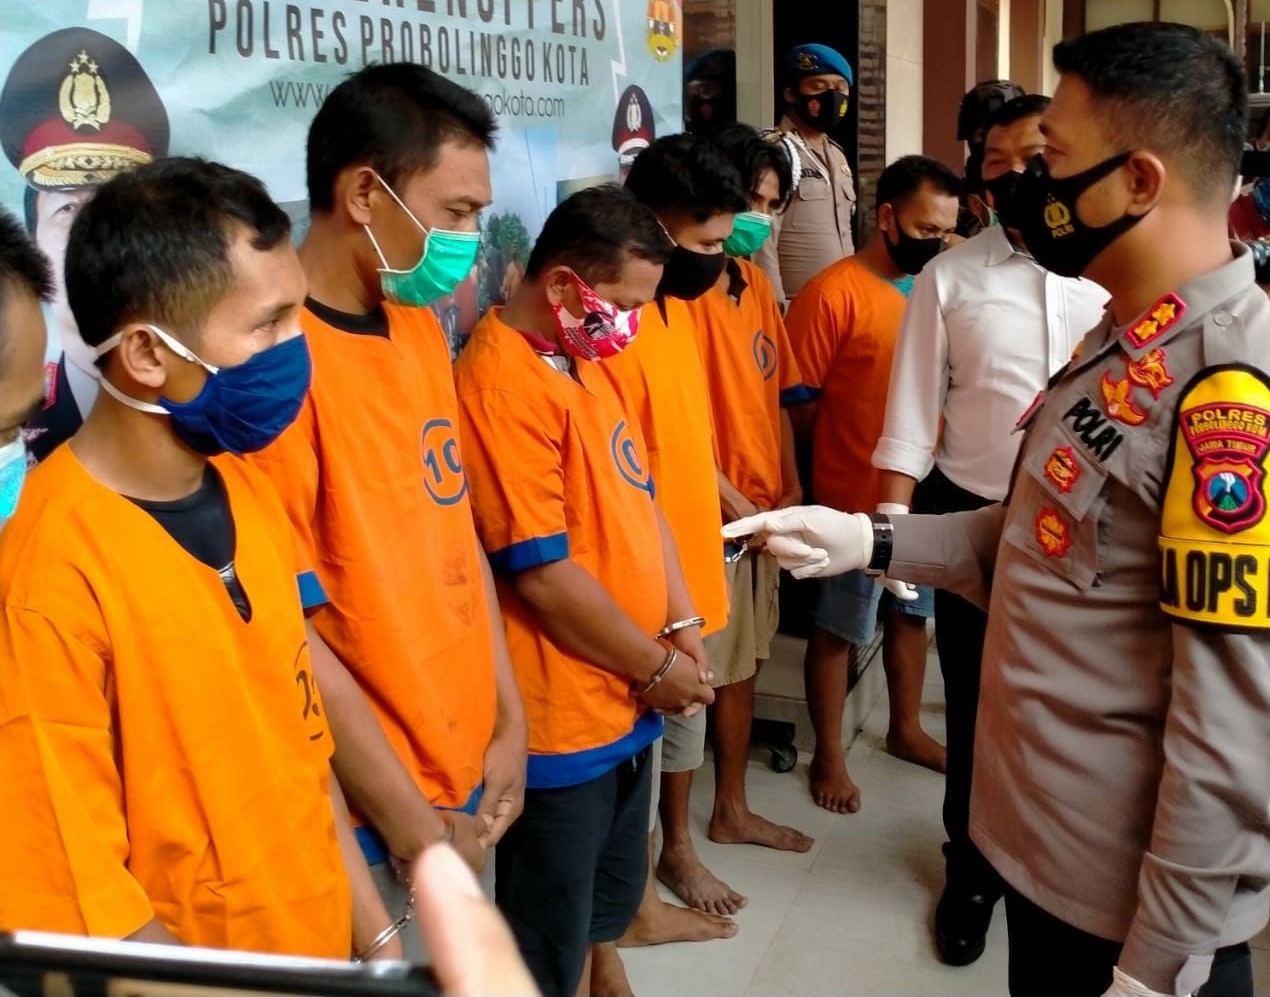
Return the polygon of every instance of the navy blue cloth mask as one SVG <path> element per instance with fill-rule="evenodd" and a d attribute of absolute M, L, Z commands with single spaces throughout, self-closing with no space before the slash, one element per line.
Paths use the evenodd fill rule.
<path fill-rule="evenodd" d="M 298 335 L 259 352 L 238 366 L 219 368 L 209 364 L 167 333 L 152 324 L 149 328 L 177 355 L 204 368 L 209 374 L 201 390 L 192 400 L 183 403 L 160 397 L 158 405 L 130 398 L 102 377 L 101 388 L 121 403 L 139 411 L 170 416 L 175 434 L 190 448 L 209 457 L 224 453 L 245 454 L 260 451 L 276 440 L 298 415 L 311 382 L 311 359 L 304 336 Z M 99 357 L 115 348 L 122 338 L 116 334 L 96 349 Z"/>

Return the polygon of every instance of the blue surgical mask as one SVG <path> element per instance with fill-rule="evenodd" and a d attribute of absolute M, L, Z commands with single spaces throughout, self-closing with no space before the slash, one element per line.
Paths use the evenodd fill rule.
<path fill-rule="evenodd" d="M 478 232 L 460 232 L 425 228 L 386 182 L 376 174 L 378 181 L 425 236 L 422 252 L 419 261 L 410 270 L 395 270 L 390 266 L 368 224 L 364 228 L 382 264 L 380 271 L 381 287 L 388 300 L 402 305 L 424 307 L 450 294 L 468 276 L 476 262 L 480 246 L 480 237 Z"/>
<path fill-rule="evenodd" d="M 0 528 L 11 518 L 16 510 L 26 475 L 27 465 L 27 451 L 20 436 L 12 442 L 0 447 Z"/>
<path fill-rule="evenodd" d="M 193 450 L 210 457 L 223 453 L 244 454 L 262 450 L 279 437 L 298 415 L 311 382 L 311 359 L 304 336 L 296 336 L 261 351 L 239 366 L 220 368 L 210 365 L 170 335 L 153 325 L 149 327 L 169 349 L 185 360 L 202 366 L 209 374 L 197 397 L 184 404 L 160 397 L 158 405 L 130 398 L 103 377 L 100 383 L 103 390 L 123 404 L 138 411 L 171 417 L 174 433 Z M 122 337 L 114 335 L 97 349 L 98 358 L 116 347 Z"/>

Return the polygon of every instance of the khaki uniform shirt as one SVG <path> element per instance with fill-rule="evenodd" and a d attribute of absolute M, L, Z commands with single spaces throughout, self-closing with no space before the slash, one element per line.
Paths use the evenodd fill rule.
<path fill-rule="evenodd" d="M 1265 479 L 1270 430 L 1270 302 L 1254 284 L 1251 257 L 1238 249 L 1236 260 L 1179 288 L 1121 329 L 1108 317 L 1081 342 L 1072 362 L 1052 380 L 1046 397 L 1019 421 L 1026 435 L 1006 502 L 974 513 L 898 519 L 890 576 L 952 589 L 989 608 L 972 793 L 971 836 L 1012 887 L 1061 920 L 1104 938 L 1125 941 L 1120 968 L 1156 992 L 1190 995 L 1207 979 L 1214 949 L 1250 939 L 1267 923 L 1270 866 L 1270 536 Z"/>
<path fill-rule="evenodd" d="M 787 207 L 773 218 L 772 235 L 754 257 L 770 279 L 779 304 L 783 308 L 808 280 L 840 259 L 854 254 L 852 223 L 856 208 L 856 192 L 852 173 L 843 148 L 826 137 L 823 148 L 810 145 L 799 136 L 796 124 L 788 116 L 780 123 L 780 130 L 793 138 L 792 145 L 799 158 L 796 170 L 802 175 Z"/>

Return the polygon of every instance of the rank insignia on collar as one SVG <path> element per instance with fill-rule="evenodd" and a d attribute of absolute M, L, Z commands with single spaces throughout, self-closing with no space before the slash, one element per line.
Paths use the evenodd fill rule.
<path fill-rule="evenodd" d="M 1048 557 L 1057 558 L 1065 556 L 1073 542 L 1070 526 L 1064 517 L 1053 507 L 1044 507 L 1038 514 L 1035 525 L 1037 542 Z"/>
<path fill-rule="evenodd" d="M 1142 425 L 1147 419 L 1147 414 L 1135 406 L 1132 399 L 1133 381 L 1129 378 L 1117 381 L 1109 371 L 1104 373 L 1100 386 L 1106 412 L 1109 417 L 1130 426 Z"/>
<path fill-rule="evenodd" d="M 1140 349 L 1159 337 L 1175 325 L 1186 312 L 1186 304 L 1175 294 L 1169 293 L 1158 300 L 1125 335 L 1128 342 L 1134 349 Z"/>
<path fill-rule="evenodd" d="M 1158 348 L 1152 350 L 1137 361 L 1128 360 L 1126 370 L 1130 380 L 1136 385 L 1149 389 L 1154 399 L 1158 400 L 1161 396 L 1163 389 L 1173 384 L 1174 380 L 1165 363 L 1166 355 L 1164 349 Z"/>
<path fill-rule="evenodd" d="M 1083 348 L 1083 340 L 1078 342 L 1073 350 L 1069 359 L 1069 363 L 1074 362 L 1079 358 Z"/>
<path fill-rule="evenodd" d="M 1070 493 L 1081 474 L 1081 469 L 1072 446 L 1060 446 L 1054 450 L 1046 462 L 1044 468 L 1044 474 L 1055 486 L 1061 493 Z"/>

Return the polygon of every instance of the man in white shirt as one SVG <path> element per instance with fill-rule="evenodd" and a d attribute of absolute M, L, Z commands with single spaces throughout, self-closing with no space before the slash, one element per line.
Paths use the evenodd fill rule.
<path fill-rule="evenodd" d="M 1028 161 L 1046 146 L 1039 123 L 1050 99 L 1032 94 L 1003 104 L 989 124 L 981 170 L 988 201 L 1000 223 L 936 258 L 916 280 L 895 351 L 883 434 L 872 458 L 882 473 L 880 502 L 933 514 L 978 508 L 1004 499 L 1021 437 L 1012 431 L 1052 375 L 1068 361 L 1077 343 L 1101 318 L 1108 293 L 1090 281 L 1058 277 L 1036 265 L 1010 221 L 1013 190 Z M 935 915 L 936 942 L 941 959 L 949 965 L 969 965 L 982 954 L 993 907 L 1003 891 L 998 877 L 971 842 L 968 827 L 975 726 L 986 614 L 952 593 L 935 590 L 936 639 L 947 704 L 947 778 L 944 804 L 946 884 Z"/>

